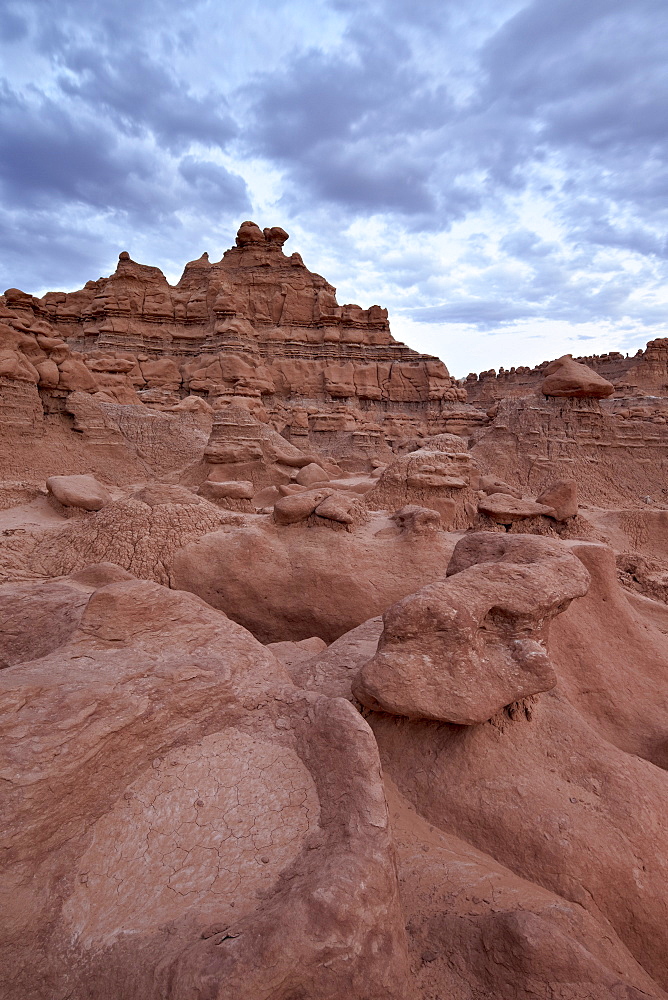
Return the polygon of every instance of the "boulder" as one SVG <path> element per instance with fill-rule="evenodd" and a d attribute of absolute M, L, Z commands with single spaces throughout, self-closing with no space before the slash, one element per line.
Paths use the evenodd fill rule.
<path fill-rule="evenodd" d="M 89 511 L 99 511 L 113 498 L 107 488 L 91 475 L 50 476 L 46 481 L 47 490 L 62 506 L 78 508 Z"/>
<path fill-rule="evenodd" d="M 333 492 L 315 507 L 315 514 L 320 517 L 345 524 L 353 524 L 355 520 L 364 514 L 364 509 L 358 498 L 338 492 Z"/>
<path fill-rule="evenodd" d="M 329 494 L 332 491 L 322 490 L 287 495 L 276 501 L 274 505 L 274 519 L 277 524 L 284 525 L 296 523 L 304 520 L 310 516 Z"/>
<path fill-rule="evenodd" d="M 35 366 L 39 376 L 39 385 L 44 388 L 54 388 L 58 386 L 60 375 L 57 365 L 53 360 L 49 359 L 39 363 Z"/>
<path fill-rule="evenodd" d="M 492 475 L 488 475 L 480 477 L 479 489 L 487 495 L 500 494 L 510 496 L 522 500 L 522 492 L 506 483 L 502 480 Z"/>
<path fill-rule="evenodd" d="M 578 514 L 577 485 L 574 479 L 563 479 L 550 484 L 536 499 L 536 503 L 553 508 L 554 514 L 547 515 L 559 521 L 564 521 Z"/>
<path fill-rule="evenodd" d="M 327 482 L 331 477 L 321 466 L 315 463 L 311 463 L 301 467 L 295 478 L 295 482 L 300 485 L 308 487 L 317 484 Z"/>
<path fill-rule="evenodd" d="M 511 524 L 515 521 L 542 515 L 555 515 L 552 507 L 527 499 L 518 499 L 508 494 L 494 493 L 478 501 L 478 511 L 486 515 L 497 523 L 506 525 Z"/>
<path fill-rule="evenodd" d="M 383 615 L 384 627 L 376 655 L 361 670 L 351 689 L 356 698 L 369 708 L 404 716 L 434 719 L 465 725 L 483 722 L 510 703 L 553 687 L 557 680 L 546 651 L 546 624 L 574 599 L 586 593 L 590 577 L 581 562 L 561 543 L 530 535 L 510 535 L 483 532 L 466 535 L 456 546 L 444 582 L 433 583 L 389 608 Z"/>
<path fill-rule="evenodd" d="M 573 360 L 572 355 L 568 354 L 550 363 L 545 369 L 545 377 L 541 385 L 541 392 L 547 396 L 586 398 L 605 398 L 612 395 L 615 390 L 615 386 L 590 368 Z"/>

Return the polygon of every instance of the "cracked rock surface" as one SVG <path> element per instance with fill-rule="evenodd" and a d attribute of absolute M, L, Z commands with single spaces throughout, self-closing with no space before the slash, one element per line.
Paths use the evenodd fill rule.
<path fill-rule="evenodd" d="M 331 980 L 350 996 L 406 996 L 406 949 L 384 793 L 376 747 L 369 727 L 348 702 L 296 689 L 275 657 L 243 629 L 193 595 L 134 579 L 99 586 L 63 580 L 62 588 L 77 587 L 79 622 L 45 655 L 6 669 L 1 673 L 4 891 L 12 900 L 3 910 L 5 996 L 13 998 L 71 996 L 198 997 L 292 997 L 295 989 L 307 988 L 309 997 L 331 997 Z M 41 584 L 23 585 L 14 600 L 34 603 Z M 38 924 L 41 943 L 36 951 L 30 928 Z"/>

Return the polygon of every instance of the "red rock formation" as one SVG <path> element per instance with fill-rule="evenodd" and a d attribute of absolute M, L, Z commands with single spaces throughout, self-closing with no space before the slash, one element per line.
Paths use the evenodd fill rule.
<path fill-rule="evenodd" d="M 187 265 L 177 286 L 170 286 L 159 268 L 138 264 L 122 253 L 115 273 L 72 293 L 50 292 L 40 300 L 12 288 L 6 291 L 0 315 L 8 331 L 0 358 L 0 374 L 62 394 L 77 390 L 93 393 L 102 401 L 167 408 L 189 395 L 238 403 L 254 411 L 301 446 L 306 438 L 326 451 L 372 455 L 385 440 L 394 440 L 398 420 L 402 437 L 427 429 L 434 433 L 480 420 L 465 407 L 466 391 L 455 384 L 441 360 L 417 353 L 392 339 L 385 309 L 337 304 L 334 287 L 306 268 L 298 254 L 284 255 L 282 247 L 288 235 L 278 227 L 262 230 L 248 221 L 240 229 L 235 246 L 214 264 L 205 255 Z"/>
<path fill-rule="evenodd" d="M 0 957 L 7 1000 L 394 1000 L 620 1000 L 667 1000 L 668 630 L 668 341 L 654 341 L 633 360 L 614 354 L 469 379 L 473 407 L 442 363 L 392 340 L 384 310 L 337 304 L 333 287 L 283 250 L 287 233 L 246 222 L 221 261 L 193 260 L 177 285 L 122 253 L 115 275 L 39 299 L 10 288 L 0 302 L 0 760 L 4 867 L 0 871 Z"/>
<path fill-rule="evenodd" d="M 585 398 L 605 398 L 613 394 L 614 386 L 591 369 L 574 361 L 571 355 L 566 355 L 550 363 L 544 370 L 545 377 L 541 383 L 540 390 L 544 395 L 554 397 Z"/>
<path fill-rule="evenodd" d="M 377 751 L 368 726 L 344 700 L 333 701 L 293 687 L 280 663 L 248 633 L 195 597 L 133 579 L 111 582 L 89 576 L 62 581 L 78 621 L 72 632 L 48 637 L 51 649 L 39 658 L 1 673 L 4 862 L 11 865 L 2 885 L 12 902 L 2 907 L 3 995 L 11 1000 L 51 998 L 66 991 L 71 996 L 197 996 L 245 998 L 271 995 L 287 1000 L 305 989 L 310 998 L 330 998 L 332 980 L 340 996 L 404 998 L 408 987 L 405 939 Z M 41 603 L 34 586 L 13 594 L 15 605 Z M 326 748 L 343 737 L 347 750 L 335 767 Z M 41 946 L 36 950 L 32 930 L 38 924 Z"/>
<path fill-rule="evenodd" d="M 376 655 L 364 666 L 351 687 L 356 698 L 370 708 L 412 718 L 438 719 L 463 725 L 485 722 L 505 706 L 534 694 L 552 689 L 558 681 L 545 651 L 548 623 L 575 598 L 585 595 L 590 580 L 582 565 L 559 543 L 532 536 L 503 536 L 481 532 L 466 535 L 456 546 L 444 581 L 429 585 L 390 608 L 383 616 L 384 627 Z"/>
<path fill-rule="evenodd" d="M 646 348 L 629 357 L 615 351 L 602 355 L 575 357 L 574 361 L 591 369 L 594 373 L 613 384 L 618 396 L 656 395 L 665 396 L 668 391 L 668 338 L 658 338 L 648 342 Z M 498 373 L 493 369 L 478 374 L 472 373 L 459 383 L 467 388 L 469 402 L 479 405 L 488 406 L 497 400 L 513 396 L 523 396 L 538 389 L 545 376 L 548 365 L 554 363 L 546 361 L 533 368 L 522 366 L 507 370 L 500 368 Z"/>
<path fill-rule="evenodd" d="M 502 400 L 489 426 L 476 432 L 476 441 L 471 453 L 483 473 L 494 475 L 535 497 L 558 479 L 575 479 L 581 501 L 614 506 L 638 503 L 647 495 L 656 500 L 668 500 L 668 469 L 666 424 L 654 422 L 653 408 L 638 407 L 635 411 L 618 411 L 609 400 L 551 398 L 538 394 Z"/>

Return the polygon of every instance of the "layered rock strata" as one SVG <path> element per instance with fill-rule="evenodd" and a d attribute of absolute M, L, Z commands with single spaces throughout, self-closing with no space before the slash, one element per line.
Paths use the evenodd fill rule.
<path fill-rule="evenodd" d="M 281 248 L 289 236 L 279 228 L 261 230 L 251 221 L 241 225 L 235 245 L 216 263 L 205 255 L 187 265 L 177 285 L 171 286 L 158 268 L 136 263 L 124 251 L 113 276 L 90 281 L 77 293 L 49 292 L 40 300 L 17 289 L 8 289 L 0 301 L 0 376 L 25 385 L 24 400 L 10 399 L 11 414 L 25 413 L 26 423 L 40 419 L 36 385 L 49 410 L 70 391 L 84 391 L 107 403 L 140 404 L 163 410 L 179 407 L 186 398 L 240 403 L 300 446 L 314 446 L 327 453 L 368 457 L 410 434 L 461 429 L 480 421 L 480 414 L 466 406 L 466 390 L 457 385 L 439 359 L 416 352 L 391 338 L 386 309 L 337 303 L 334 288 L 324 278 L 308 270 L 297 252 L 287 257 Z"/>
<path fill-rule="evenodd" d="M 633 357 L 615 351 L 602 355 L 579 357 L 572 360 L 589 368 L 597 375 L 614 385 L 616 393 L 621 397 L 648 396 L 665 396 L 668 392 L 668 338 L 658 338 L 648 342 L 645 349 L 640 349 Z M 552 362 L 545 361 L 533 368 L 526 366 L 513 367 L 507 370 L 502 367 L 498 371 L 491 369 L 478 374 L 472 373 L 459 383 L 467 389 L 469 401 L 476 405 L 488 406 L 497 400 L 511 396 L 523 396 L 539 388 L 546 375 L 546 370 Z"/>

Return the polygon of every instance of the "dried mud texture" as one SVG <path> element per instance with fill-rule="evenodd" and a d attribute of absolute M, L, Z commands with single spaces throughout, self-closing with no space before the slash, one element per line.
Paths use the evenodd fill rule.
<path fill-rule="evenodd" d="M 404 934 L 378 757 L 369 728 L 349 704 L 294 689 L 279 663 L 252 636 L 195 597 L 131 579 L 91 590 L 77 630 L 51 654 L 2 671 L 4 815 L 4 995 L 13 1000 L 126 996 L 157 997 L 331 997 L 332 981 L 339 995 L 362 998 L 407 996 Z M 334 767 L 330 750 L 333 745 L 346 748 Z M 30 930 L 39 926 L 39 945 Z"/>
<path fill-rule="evenodd" d="M 214 532 L 235 515 L 228 514 L 183 488 L 162 485 L 156 502 L 145 502 L 141 494 L 108 503 L 102 510 L 45 532 L 35 529 L 13 534 L 4 542 L 0 556 L 0 579 L 4 581 L 64 576 L 80 569 L 91 563 L 112 562 L 137 576 L 165 584 L 170 583 L 170 568 L 177 551 L 203 535 Z M 151 493 L 146 493 L 146 499 L 151 500 Z"/>

